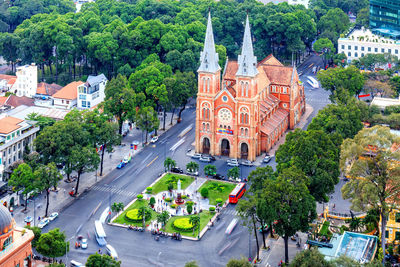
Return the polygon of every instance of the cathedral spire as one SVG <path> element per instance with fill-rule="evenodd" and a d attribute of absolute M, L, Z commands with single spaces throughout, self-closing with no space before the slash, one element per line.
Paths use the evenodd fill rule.
<path fill-rule="evenodd" d="M 204 45 L 203 51 L 201 52 L 200 59 L 200 66 L 198 70 L 198 72 L 209 72 L 214 73 L 221 69 L 218 63 L 219 57 L 218 58 L 218 53 L 216 53 L 214 41 L 212 25 L 210 12 L 209 11 L 208 18 L 207 27 Z"/>
<path fill-rule="evenodd" d="M 257 75 L 258 74 L 257 67 L 257 59 L 254 55 L 251 34 L 249 20 L 248 16 L 247 14 L 245 28 L 241 53 L 238 58 L 238 70 L 236 74 L 236 75 L 241 76 L 248 76 L 253 77 Z"/>

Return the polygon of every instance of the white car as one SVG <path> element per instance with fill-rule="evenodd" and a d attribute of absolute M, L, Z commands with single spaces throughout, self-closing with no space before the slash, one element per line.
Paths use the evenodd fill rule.
<path fill-rule="evenodd" d="M 49 225 L 50 220 L 48 218 L 44 218 L 39 222 L 38 226 L 40 229 L 44 228 L 48 223 Z"/>
<path fill-rule="evenodd" d="M 149 142 L 154 143 L 158 141 L 158 136 L 154 136 L 151 140 L 151 141 Z"/>
<path fill-rule="evenodd" d="M 187 169 L 187 174 L 194 176 L 198 176 L 199 175 L 198 171 L 191 172 L 191 171 Z"/>
<path fill-rule="evenodd" d="M 227 233 L 227 235 L 231 234 L 238 222 L 238 219 L 234 218 L 228 226 L 225 232 L 226 235 Z"/>
<path fill-rule="evenodd" d="M 241 163 L 242 165 L 247 166 L 253 166 L 253 162 L 252 162 L 248 160 L 243 160 Z"/>
<path fill-rule="evenodd" d="M 229 166 L 238 167 L 239 165 L 239 163 L 237 159 L 228 159 L 227 161 L 227 165 Z"/>
<path fill-rule="evenodd" d="M 87 249 L 88 245 L 88 241 L 85 237 L 83 240 L 82 238 L 81 245 L 82 250 L 83 249 Z"/>
<path fill-rule="evenodd" d="M 201 158 L 201 154 L 199 153 L 195 153 L 195 154 L 191 156 L 191 158 L 196 159 L 200 159 Z"/>
<path fill-rule="evenodd" d="M 201 156 L 199 160 L 203 162 L 209 162 L 207 163 L 211 162 L 211 158 L 207 156 Z"/>
<path fill-rule="evenodd" d="M 48 219 L 51 221 L 52 221 L 57 218 L 59 214 L 57 212 L 53 212 L 49 217 Z"/>
<path fill-rule="evenodd" d="M 241 179 L 239 178 L 229 177 L 228 180 L 235 182 L 241 182 Z"/>
<path fill-rule="evenodd" d="M 109 244 L 106 245 L 106 250 L 107 254 L 113 258 L 114 260 L 118 260 L 118 255 L 115 249 Z"/>

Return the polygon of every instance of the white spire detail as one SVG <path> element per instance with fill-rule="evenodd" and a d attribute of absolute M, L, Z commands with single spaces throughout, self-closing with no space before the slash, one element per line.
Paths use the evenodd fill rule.
<path fill-rule="evenodd" d="M 218 63 L 219 60 L 218 53 L 216 53 L 214 41 L 212 25 L 210 12 L 209 11 L 208 18 L 207 27 L 205 39 L 204 46 L 203 50 L 200 55 L 200 66 L 198 70 L 198 72 L 209 72 L 214 73 L 221 69 Z"/>
<path fill-rule="evenodd" d="M 248 76 L 253 77 L 257 75 L 258 74 L 257 65 L 257 59 L 254 55 L 252 41 L 250 28 L 248 15 L 247 14 L 245 28 L 241 53 L 238 58 L 238 70 L 236 74 L 236 75 L 241 76 Z"/>

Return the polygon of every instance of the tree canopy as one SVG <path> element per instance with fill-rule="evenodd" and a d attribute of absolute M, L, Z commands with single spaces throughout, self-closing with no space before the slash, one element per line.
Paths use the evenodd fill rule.
<path fill-rule="evenodd" d="M 120 267 L 122 262 L 114 260 L 111 256 L 104 254 L 100 254 L 96 253 L 89 256 L 85 265 L 85 266 L 90 267 L 108 266 L 109 267 Z"/>

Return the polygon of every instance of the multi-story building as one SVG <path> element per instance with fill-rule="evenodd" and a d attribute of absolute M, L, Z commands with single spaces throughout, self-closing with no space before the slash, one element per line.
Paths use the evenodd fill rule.
<path fill-rule="evenodd" d="M 247 16 L 241 54 L 240 54 L 237 61 L 227 60 L 221 79 L 221 69 L 218 63 L 218 54 L 216 53 L 212 29 L 210 14 L 208 20 L 204 48 L 200 56 L 200 66 L 198 70 L 198 86 L 196 120 L 196 153 L 209 153 L 213 155 L 224 155 L 233 158 L 246 158 L 253 161 L 258 155 L 269 150 L 288 128 L 292 129 L 299 121 L 301 116 L 305 111 L 305 105 L 304 88 L 299 78 L 295 67 L 284 66 L 276 58 L 271 55 L 259 62 L 254 55 L 249 21 Z"/>
<path fill-rule="evenodd" d="M 105 97 L 105 92 L 104 94 L 106 83 L 107 83 L 107 79 L 104 74 L 101 74 L 97 76 L 89 76 L 87 80 L 84 84 L 78 86 L 78 96 L 77 105 L 79 109 L 86 109 L 94 107 L 103 101 Z"/>
<path fill-rule="evenodd" d="M 296 5 L 298 4 L 303 5 L 307 8 L 308 8 L 309 0 L 288 0 L 288 4 L 291 5 Z"/>
<path fill-rule="evenodd" d="M 10 75 L 0 74 L 0 94 L 4 92 L 5 92 L 9 91 L 12 87 L 16 80 L 16 76 Z"/>
<path fill-rule="evenodd" d="M 33 63 L 30 65 L 26 65 L 19 67 L 17 67 L 16 72 L 16 80 L 13 86 L 12 87 L 12 91 L 18 96 L 23 96 L 32 97 L 36 95 L 38 82 L 37 84 L 37 75 L 38 77 L 37 66 Z"/>
<path fill-rule="evenodd" d="M 54 105 L 54 106 L 59 108 L 70 109 L 77 106 L 77 101 L 78 87 L 85 84 L 81 81 L 75 81 L 70 83 L 64 87 L 59 91 L 53 95 Z"/>
<path fill-rule="evenodd" d="M 400 39 L 400 2 L 393 0 L 370 0 L 370 26 L 373 31 L 385 36 L 389 36 L 396 39 Z"/>
<path fill-rule="evenodd" d="M 29 147 L 31 152 L 33 148 L 33 142 L 39 129 L 33 122 L 20 119 L 13 117 L 8 116 L 0 119 L 0 181 L 4 181 L 8 177 L 5 173 L 10 165 L 17 161 L 22 159 L 24 151 L 25 146 Z"/>
<path fill-rule="evenodd" d="M 7 208 L 0 204 L 0 266 L 5 267 L 20 267 L 24 266 L 31 267 L 33 259 L 32 258 L 32 248 L 31 243 L 34 237 L 34 235 L 32 231 L 28 229 L 19 227 L 16 226 L 15 222 Z"/>
<path fill-rule="evenodd" d="M 368 29 L 364 29 L 359 30 L 355 30 L 347 37 L 343 38 L 339 38 L 338 43 L 338 53 L 344 53 L 347 57 L 348 61 L 350 62 L 355 59 L 362 57 L 368 54 L 380 54 L 387 53 L 400 58 L 400 41 L 392 39 L 386 38 L 382 36 L 374 34 Z"/>

